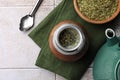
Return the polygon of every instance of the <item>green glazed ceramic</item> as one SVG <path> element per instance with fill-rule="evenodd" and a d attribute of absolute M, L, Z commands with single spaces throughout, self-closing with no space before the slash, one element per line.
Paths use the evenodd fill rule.
<path fill-rule="evenodd" d="M 106 28 L 105 34 L 107 38 L 107 40 L 105 44 L 101 47 L 96 56 L 94 61 L 93 68 L 93 72 L 94 80 L 120 80 L 120 40 L 117 38 L 115 33 L 114 30 L 113 30 L 109 28 L 107 30 Z"/>

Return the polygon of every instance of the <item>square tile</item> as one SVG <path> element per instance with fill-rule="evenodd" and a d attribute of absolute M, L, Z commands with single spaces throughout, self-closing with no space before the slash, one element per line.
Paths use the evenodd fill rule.
<path fill-rule="evenodd" d="M 37 58 L 40 51 L 40 48 L 28 37 L 28 33 L 21 32 L 19 29 L 19 25 L 21 17 L 22 17 L 28 13 L 31 9 L 31 7 L 15 7 L 17 8 L 11 7 L 1 7 L 0 10 L 0 27 L 1 25 L 0 30 L 0 68 L 35 68 L 35 62 Z M 34 29 L 35 27 L 38 23 L 40 23 L 41 20 L 44 19 L 53 8 L 53 6 L 42 6 L 39 11 L 38 11 L 36 15 L 35 24 Z M 5 15 L 6 13 L 10 13 L 9 14 Z"/>
<path fill-rule="evenodd" d="M 0 68 L 0 80 L 55 80 L 55 74 L 45 70 L 41 69 L 3 69 L 1 70 Z"/>

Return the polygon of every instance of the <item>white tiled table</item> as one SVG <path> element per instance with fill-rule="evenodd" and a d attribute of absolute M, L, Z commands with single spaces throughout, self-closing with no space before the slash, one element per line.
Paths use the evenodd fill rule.
<path fill-rule="evenodd" d="M 28 36 L 28 34 L 30 31 L 26 33 L 19 31 L 19 22 L 21 17 L 27 14 L 31 10 L 34 5 L 36 1 L 37 0 L 0 0 L 0 80 L 65 80 L 64 78 L 60 76 L 46 70 L 39 68 L 34 65 L 40 50 L 40 49 Z M 54 9 L 54 7 L 62 0 L 44 0 L 36 15 L 35 26 L 47 16 L 50 11 Z M 92 68 L 89 68 L 82 80 L 93 80 L 92 77 Z"/>

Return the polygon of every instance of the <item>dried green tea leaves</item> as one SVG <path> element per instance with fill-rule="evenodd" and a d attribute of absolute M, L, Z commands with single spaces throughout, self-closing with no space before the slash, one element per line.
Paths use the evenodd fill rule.
<path fill-rule="evenodd" d="M 77 1 L 79 8 L 80 12 L 85 16 L 92 20 L 101 21 L 106 19 L 112 16 L 117 9 L 119 0 L 77 0 Z"/>
<path fill-rule="evenodd" d="M 79 44 L 80 39 L 79 34 L 75 29 L 68 28 L 64 30 L 60 33 L 59 40 L 60 44 L 64 47 L 69 49 L 74 47 L 77 46 L 78 42 Z"/>

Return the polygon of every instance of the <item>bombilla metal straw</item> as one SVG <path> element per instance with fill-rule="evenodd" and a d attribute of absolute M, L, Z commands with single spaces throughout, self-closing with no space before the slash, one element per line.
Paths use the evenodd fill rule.
<path fill-rule="evenodd" d="M 31 16 L 35 16 L 36 13 L 39 8 L 39 7 L 41 4 L 43 0 L 38 0 L 30 13 Z"/>
<path fill-rule="evenodd" d="M 33 8 L 31 12 L 22 18 L 21 19 L 20 24 L 20 28 L 18 28 L 22 31 L 27 31 L 31 29 L 34 25 L 35 15 L 37 11 L 43 0 L 38 0 Z"/>

